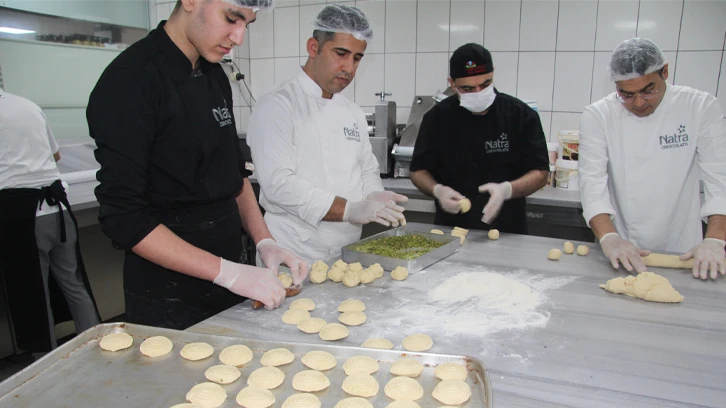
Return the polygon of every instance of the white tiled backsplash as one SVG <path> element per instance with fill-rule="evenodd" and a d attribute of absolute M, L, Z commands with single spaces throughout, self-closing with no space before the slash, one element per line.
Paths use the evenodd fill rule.
<path fill-rule="evenodd" d="M 585 106 L 612 92 L 613 84 L 608 81 L 606 67 L 613 48 L 623 40 L 636 36 L 649 37 L 662 48 L 670 65 L 669 82 L 701 89 L 719 97 L 726 113 L 726 0 L 357 0 L 329 2 L 354 4 L 368 14 L 374 26 L 374 41 L 369 45 L 354 82 L 344 92 L 368 112 L 372 112 L 376 98 L 373 94 L 382 90 L 394 94 L 388 98 L 397 101 L 399 123 L 406 123 L 414 96 L 418 94 L 428 95 L 445 88 L 449 57 L 456 48 L 468 42 L 479 42 L 492 51 L 497 89 L 525 100 L 537 100 L 545 134 L 554 136 L 559 130 L 578 129 L 580 114 Z M 279 0 L 273 13 L 259 13 L 257 21 L 251 25 L 244 45 L 234 51 L 235 60 L 245 75 L 253 95 L 258 97 L 292 75 L 306 59 L 305 44 L 312 33 L 312 21 L 325 4 L 325 0 Z M 233 83 L 236 118 L 241 131 L 245 129 L 249 115 L 249 95 L 242 85 L 242 98 Z M 150 19 L 152 27 L 168 17 L 175 3 L 150 0 L 152 4 Z"/>

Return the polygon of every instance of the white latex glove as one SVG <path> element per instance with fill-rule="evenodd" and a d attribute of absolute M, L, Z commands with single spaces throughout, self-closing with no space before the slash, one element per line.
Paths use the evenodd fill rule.
<path fill-rule="evenodd" d="M 501 183 L 488 183 L 478 187 L 480 193 L 488 192 L 491 196 L 483 209 L 483 214 L 482 221 L 487 224 L 491 225 L 498 215 L 505 201 L 511 198 L 512 194 L 512 186 L 510 182 L 505 182 Z"/>
<path fill-rule="evenodd" d="M 437 184 L 433 189 L 434 197 L 438 200 L 441 207 L 444 211 L 448 213 L 455 214 L 459 213 L 461 209 L 459 201 L 465 198 L 464 196 L 455 190 L 447 186 L 441 184 Z"/>
<path fill-rule="evenodd" d="M 603 236 L 599 241 L 603 252 L 610 260 L 614 268 L 618 269 L 620 262 L 628 272 L 632 272 L 634 268 L 638 274 L 646 271 L 646 267 L 641 257 L 649 255 L 650 251 L 637 248 L 632 242 L 625 240 L 616 233 L 612 232 Z"/>
<path fill-rule="evenodd" d="M 221 263 L 220 272 L 213 282 L 218 285 L 223 287 L 238 295 L 262 302 L 267 310 L 271 310 L 281 305 L 285 298 L 286 294 L 285 289 L 275 273 L 268 269 L 260 268 L 254 266 L 236 263 L 221 259 Z"/>
<path fill-rule="evenodd" d="M 362 200 L 364 201 L 352 202 L 348 201 L 346 204 L 343 220 L 355 224 L 365 225 L 372 222 L 376 222 L 384 226 L 399 225 L 398 215 L 402 218 L 402 213 L 388 207 L 389 206 L 401 208 L 393 204 L 369 200 Z"/>
<path fill-rule="evenodd" d="M 694 265 L 692 272 L 695 278 L 707 279 L 710 271 L 710 279 L 716 279 L 719 273 L 722 275 L 726 274 L 726 266 L 724 262 L 726 255 L 724 248 L 726 245 L 725 241 L 713 238 L 706 238 L 699 244 L 694 247 L 688 252 L 679 258 L 682 260 L 694 259 Z"/>
<path fill-rule="evenodd" d="M 268 238 L 262 240 L 257 244 L 256 248 L 263 263 L 268 268 L 277 276 L 279 273 L 279 267 L 282 263 L 289 268 L 293 279 L 293 285 L 297 285 L 301 283 L 307 278 L 309 271 L 309 266 L 306 261 L 296 255 L 292 252 L 279 246 L 273 239 Z"/>
<path fill-rule="evenodd" d="M 405 209 L 402 207 L 397 205 L 397 203 L 404 203 L 408 201 L 408 197 L 389 191 L 381 191 L 370 193 L 366 198 L 366 200 L 382 202 L 386 204 L 386 209 L 383 210 L 396 218 L 396 222 L 391 223 L 393 227 L 398 227 L 398 224 L 405 225 L 405 217 L 403 213 Z"/>

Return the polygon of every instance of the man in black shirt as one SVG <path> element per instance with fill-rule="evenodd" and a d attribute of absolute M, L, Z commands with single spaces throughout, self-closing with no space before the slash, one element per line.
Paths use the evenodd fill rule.
<path fill-rule="evenodd" d="M 546 141 L 538 114 L 525 103 L 513 97 L 496 91 L 493 84 L 493 69 L 491 54 L 481 45 L 471 43 L 460 47 L 451 57 L 449 84 L 456 93 L 435 106 L 424 116 L 416 143 L 410 168 L 412 181 L 420 191 L 436 198 L 435 224 L 488 230 L 493 227 L 504 232 L 526 234 L 525 197 L 545 186 L 549 167 Z M 462 214 L 460 202 L 466 197 L 472 201 L 471 211 Z"/>
<path fill-rule="evenodd" d="M 290 267 L 295 285 L 307 277 L 308 266 L 302 259 L 277 245 L 266 226 L 247 176 L 231 110 L 233 106 L 231 87 L 219 62 L 233 47 L 242 44 L 247 26 L 255 20 L 257 10 L 271 7 L 272 0 L 180 0 L 169 19 L 161 24 L 146 37 L 122 53 L 107 67 L 90 96 L 87 112 L 90 133 L 98 145 L 95 155 L 102 168 L 96 175 L 100 183 L 95 192 L 100 205 L 99 219 L 104 232 L 119 246 L 126 250 L 124 266 L 124 286 L 127 320 L 131 322 L 180 329 L 188 327 L 248 298 L 259 300 L 271 309 L 280 305 L 286 293 L 277 277 L 277 267 L 283 263 Z M 249 233 L 269 270 L 243 264 L 242 228 Z"/>

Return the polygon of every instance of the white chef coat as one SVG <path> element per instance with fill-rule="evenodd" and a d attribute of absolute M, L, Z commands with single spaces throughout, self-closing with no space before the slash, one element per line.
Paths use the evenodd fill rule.
<path fill-rule="evenodd" d="M 0 89 L 0 189 L 21 188 L 38 188 L 47 187 L 60 178 L 60 173 L 52 154 L 59 152 L 59 147 L 40 107 L 28 99 L 13 94 L 7 93 Z M 36 216 L 51 214 L 58 211 L 58 207 L 43 204 L 37 212 Z"/>
<path fill-rule="evenodd" d="M 337 196 L 353 201 L 360 201 L 370 193 L 383 190 L 378 165 L 369 141 L 365 114 L 361 108 L 339 93 L 328 99 L 322 98 L 322 89 L 301 69 L 297 76 L 282 83 L 276 89 L 262 97 L 256 105 L 249 122 L 247 138 L 261 191 L 260 204 L 266 211 L 265 220 L 273 236 L 278 243 L 310 261 L 340 256 L 341 247 L 361 239 L 361 226 L 343 222 L 322 221 Z"/>
<path fill-rule="evenodd" d="M 625 239 L 644 249 L 684 253 L 702 240 L 701 220 L 706 221 L 711 214 L 726 214 L 726 132 L 723 122 L 723 114 L 718 100 L 707 93 L 689 87 L 667 85 L 663 100 L 654 113 L 641 119 L 629 112 L 613 93 L 586 108 L 581 119 L 579 155 L 579 180 L 583 214 L 588 224 L 594 216 L 604 213 L 609 214 L 618 233 Z M 704 181 L 705 203 L 701 207 L 699 192 L 699 178 Z"/>

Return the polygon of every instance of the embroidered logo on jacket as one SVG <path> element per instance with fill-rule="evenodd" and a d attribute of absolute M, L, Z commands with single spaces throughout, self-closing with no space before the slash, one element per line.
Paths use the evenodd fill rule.
<path fill-rule="evenodd" d="M 491 153 L 504 152 L 509 152 L 509 148 L 508 133 L 502 133 L 498 139 L 491 141 L 485 141 L 485 149 L 487 154 Z"/>
<path fill-rule="evenodd" d="M 232 124 L 232 116 L 229 111 L 227 107 L 226 100 L 224 100 L 225 108 L 219 107 L 212 110 L 213 115 L 217 121 L 219 125 L 219 127 L 223 127 Z"/>
<path fill-rule="evenodd" d="M 346 140 L 351 141 L 360 142 L 360 133 L 359 128 L 357 123 L 354 123 L 352 128 L 346 127 L 344 125 L 343 130 L 344 135 L 346 138 Z"/>
<path fill-rule="evenodd" d="M 661 149 L 665 149 L 678 148 L 688 146 L 689 138 L 685 125 L 680 125 L 677 132 L 672 135 L 665 135 L 659 136 L 659 141 Z"/>

